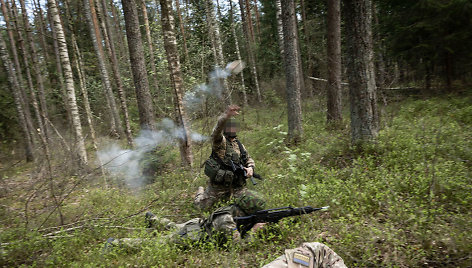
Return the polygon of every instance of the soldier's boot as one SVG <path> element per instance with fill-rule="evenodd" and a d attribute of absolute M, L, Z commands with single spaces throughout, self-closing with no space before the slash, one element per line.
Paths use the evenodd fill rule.
<path fill-rule="evenodd" d="M 199 186 L 194 199 L 194 203 L 196 204 L 200 203 L 203 197 L 204 193 L 204 187 L 200 186 Z"/>
<path fill-rule="evenodd" d="M 111 251 L 116 245 L 115 239 L 111 237 L 109 238 L 108 238 L 102 251 L 103 253 L 107 253 Z"/>
<path fill-rule="evenodd" d="M 156 217 L 153 213 L 148 211 L 147 213 L 146 211 L 145 218 L 146 227 L 148 228 L 152 228 L 153 226 L 153 221 L 152 219 Z"/>
<path fill-rule="evenodd" d="M 203 210 L 203 209 L 207 209 L 211 207 L 217 200 L 217 195 L 211 191 L 209 187 L 205 189 L 204 187 L 200 186 L 197 191 L 195 196 L 194 203 L 196 207 Z"/>

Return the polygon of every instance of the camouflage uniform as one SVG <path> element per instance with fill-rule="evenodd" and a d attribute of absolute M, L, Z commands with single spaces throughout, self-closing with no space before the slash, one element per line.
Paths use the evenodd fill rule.
<path fill-rule="evenodd" d="M 229 181 L 218 183 L 210 179 L 207 184 L 207 188 L 203 191 L 203 187 L 200 187 L 196 195 L 194 202 L 198 207 L 202 209 L 211 207 L 217 200 L 227 200 L 232 197 L 238 198 L 246 192 L 246 181 L 244 177 L 243 179 L 235 177 Z M 212 157 L 217 156 L 224 164 L 228 164 L 230 159 L 241 164 L 247 168 L 251 167 L 254 168 L 255 166 L 254 160 L 247 154 L 245 159 L 241 159 L 241 153 L 237 139 L 237 138 L 231 140 L 226 138 L 223 133 L 225 125 L 228 120 L 227 116 L 224 114 L 219 117 L 216 125 L 212 132 Z M 247 152 L 244 146 L 241 144 L 243 150 Z"/>
<path fill-rule="evenodd" d="M 285 254 L 281 256 L 272 262 L 262 267 L 265 268 L 286 268 L 284 267 L 293 268 L 297 267 L 322 268 L 326 267 L 339 268 L 345 268 L 346 266 L 344 263 L 343 259 L 327 246 L 321 243 L 315 242 L 310 243 L 305 243 L 300 247 L 293 249 L 289 249 L 285 250 Z"/>
<path fill-rule="evenodd" d="M 165 218 L 159 218 L 153 215 L 152 217 L 145 219 L 149 222 L 149 228 L 161 231 L 163 228 L 171 231 L 171 233 L 161 237 L 159 241 L 161 243 L 169 243 L 184 246 L 190 245 L 197 242 L 204 242 L 212 238 L 224 238 L 231 237 L 233 232 L 236 230 L 236 223 L 234 222 L 232 213 L 238 214 L 236 206 L 229 206 L 227 207 L 219 208 L 207 219 L 199 218 L 195 218 L 183 223 L 175 223 Z M 117 246 L 125 248 L 139 248 L 142 244 L 154 240 L 151 238 L 123 238 L 119 239 L 108 239 L 106 243 L 113 246 Z"/>
<path fill-rule="evenodd" d="M 180 224 L 175 223 L 165 218 L 161 218 L 157 217 L 151 213 L 146 213 L 146 220 L 149 228 L 159 230 L 164 229 L 173 231 L 171 233 L 162 237 L 161 244 L 166 242 L 183 246 L 198 242 L 205 242 L 211 239 L 216 242 L 221 244 L 225 242 L 237 231 L 237 227 L 233 217 L 245 216 L 265 208 L 265 202 L 258 194 L 247 190 L 246 194 L 235 200 L 235 204 L 217 209 L 206 219 L 199 218 L 195 218 Z M 144 242 L 152 240 L 150 239 L 132 238 L 114 239 L 112 238 L 107 240 L 107 245 L 131 248 L 137 248 Z"/>

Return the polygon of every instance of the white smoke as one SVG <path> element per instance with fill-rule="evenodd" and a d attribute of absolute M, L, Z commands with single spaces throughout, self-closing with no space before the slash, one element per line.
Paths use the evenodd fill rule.
<path fill-rule="evenodd" d="M 125 149 L 115 143 L 109 145 L 97 152 L 97 156 L 104 168 L 116 177 L 123 178 L 128 186 L 134 188 L 138 188 L 144 185 L 144 179 L 140 165 L 143 159 L 147 156 L 146 153 L 154 149 L 158 146 L 161 148 L 176 145 L 179 139 L 183 139 L 184 135 L 184 131 L 182 127 L 177 126 L 171 119 L 166 118 L 157 124 L 157 131 L 146 130 L 142 130 L 134 140 L 135 149 Z M 209 138 L 198 133 L 190 132 L 189 135 L 192 140 L 198 142 L 203 142 Z"/>
<path fill-rule="evenodd" d="M 239 73 L 244 69 L 245 65 L 243 61 L 236 60 L 227 64 L 225 68 L 223 69 L 217 66 L 209 75 L 209 84 L 200 84 L 195 87 L 193 91 L 186 92 L 183 99 L 185 107 L 191 112 L 200 109 L 203 105 L 205 100 L 209 97 L 213 96 L 219 99 L 223 99 L 223 91 L 224 87 L 222 86 L 223 80 L 230 76 L 230 75 Z"/>

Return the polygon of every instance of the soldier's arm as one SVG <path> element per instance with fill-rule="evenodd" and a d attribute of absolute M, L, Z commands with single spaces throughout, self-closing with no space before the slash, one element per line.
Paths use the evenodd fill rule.
<path fill-rule="evenodd" d="M 223 133 L 225 125 L 226 122 L 229 118 L 225 112 L 219 116 L 216 124 L 213 130 L 211 135 L 213 143 L 218 143 L 222 141 L 223 139 Z"/>
<path fill-rule="evenodd" d="M 239 111 L 240 107 L 236 105 L 231 105 L 229 106 L 228 106 L 225 112 L 218 117 L 217 123 L 213 130 L 211 135 L 213 143 L 213 147 L 223 141 L 223 133 L 225 126 L 226 121 L 232 116 L 240 114 L 239 113 Z"/>
<path fill-rule="evenodd" d="M 246 151 L 247 155 L 247 161 L 244 163 L 243 164 L 244 166 L 249 168 L 250 167 L 255 168 L 255 161 L 252 159 L 244 145 L 242 145 L 243 149 Z"/>

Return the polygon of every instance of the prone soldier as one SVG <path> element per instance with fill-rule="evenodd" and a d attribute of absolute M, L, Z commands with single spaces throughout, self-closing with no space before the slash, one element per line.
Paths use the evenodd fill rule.
<path fill-rule="evenodd" d="M 234 204 L 216 209 L 207 219 L 199 218 L 195 218 L 183 223 L 175 223 L 165 218 L 160 218 L 149 212 L 146 215 L 147 227 L 153 229 L 161 229 L 162 227 L 167 230 L 171 230 L 171 233 L 162 237 L 162 242 L 166 242 L 183 246 L 190 245 L 194 243 L 214 241 L 221 245 L 232 239 L 238 241 L 241 237 L 234 218 L 249 215 L 265 208 L 265 201 L 256 193 L 251 191 L 247 191 L 235 200 Z M 123 238 L 119 239 L 109 238 L 106 243 L 106 248 L 117 246 L 128 248 L 137 248 L 143 243 L 152 239 L 130 238 Z M 256 230 L 262 227 L 263 223 L 252 226 L 251 230 Z"/>

